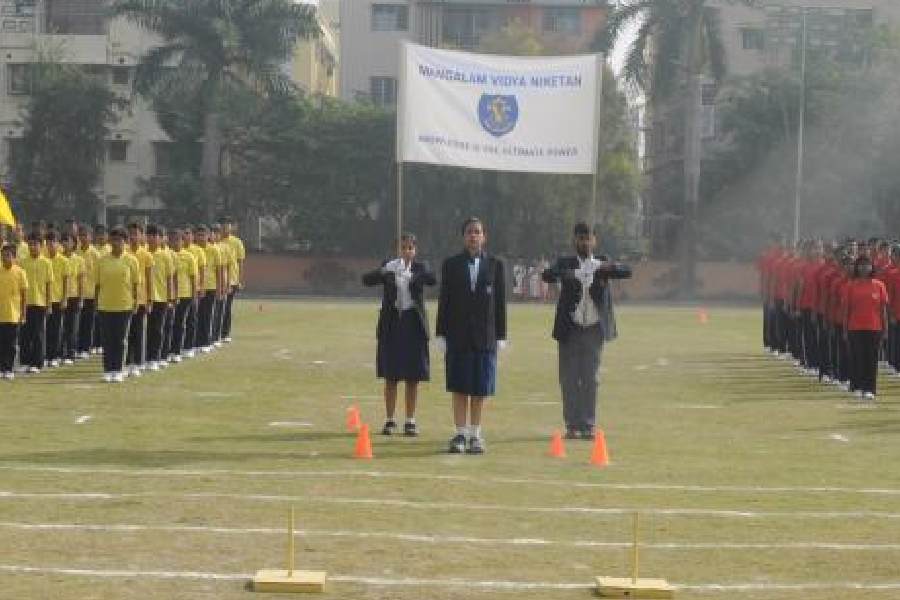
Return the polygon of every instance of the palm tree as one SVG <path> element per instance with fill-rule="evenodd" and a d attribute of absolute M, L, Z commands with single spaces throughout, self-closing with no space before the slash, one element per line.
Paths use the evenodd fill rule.
<path fill-rule="evenodd" d="M 210 222 L 215 218 L 221 146 L 218 107 L 222 94 L 235 87 L 249 87 L 260 93 L 286 93 L 294 87 L 280 67 L 291 57 L 297 38 L 317 35 L 318 27 L 313 7 L 290 0 L 113 0 L 112 9 L 114 15 L 123 17 L 158 36 L 160 44 L 149 49 L 139 62 L 135 79 L 135 90 L 146 95 L 170 89 L 190 90 L 195 94 L 203 119 L 202 176 L 206 217 Z"/>
<path fill-rule="evenodd" d="M 631 24 L 640 23 L 636 36 L 627 53 L 624 70 L 626 80 L 642 89 L 648 96 L 650 106 L 658 107 L 665 102 L 673 99 L 677 90 L 682 92 L 681 102 L 684 110 L 684 190 L 681 259 L 680 294 L 684 297 L 694 296 L 696 257 L 696 216 L 699 197 L 700 159 L 700 142 L 698 114 L 700 103 L 700 78 L 705 74 L 718 82 L 724 77 L 726 69 L 724 47 L 721 40 L 718 13 L 708 0 L 623 0 L 610 13 L 606 26 L 597 40 L 597 49 L 609 53 Z M 725 0 L 751 6 L 754 0 Z"/>

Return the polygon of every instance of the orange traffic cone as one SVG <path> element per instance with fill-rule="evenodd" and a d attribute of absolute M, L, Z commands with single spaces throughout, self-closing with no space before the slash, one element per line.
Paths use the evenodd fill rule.
<path fill-rule="evenodd" d="M 358 406 L 354 405 L 347 409 L 346 426 L 348 432 L 355 433 L 359 431 L 361 426 L 361 418 Z"/>
<path fill-rule="evenodd" d="M 702 308 L 697 311 L 698 320 L 700 324 L 704 325 L 708 324 L 709 320 L 709 312 L 704 308 Z"/>
<path fill-rule="evenodd" d="M 602 467 L 609 466 L 609 456 L 604 433 L 602 430 L 598 429 L 596 432 L 591 458 L 591 464 Z"/>
<path fill-rule="evenodd" d="M 551 457 L 558 458 L 566 458 L 566 451 L 560 430 L 555 430 L 551 439 L 549 454 Z"/>
<path fill-rule="evenodd" d="M 369 426 L 366 424 L 362 424 L 359 429 L 354 454 L 354 458 L 361 459 L 372 459 L 373 457 L 372 447 L 369 432 Z"/>

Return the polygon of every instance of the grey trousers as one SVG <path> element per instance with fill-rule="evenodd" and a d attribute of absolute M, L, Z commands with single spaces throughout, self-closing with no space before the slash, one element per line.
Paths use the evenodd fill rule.
<path fill-rule="evenodd" d="M 599 371 L 604 340 L 602 329 L 599 325 L 587 328 L 576 328 L 565 342 L 559 342 L 559 378 L 562 392 L 564 421 L 568 430 L 584 431 L 593 430 L 596 420 L 596 407 L 599 382 Z"/>

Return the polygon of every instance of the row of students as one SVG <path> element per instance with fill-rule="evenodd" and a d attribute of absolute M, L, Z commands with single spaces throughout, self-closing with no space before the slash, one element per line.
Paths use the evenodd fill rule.
<path fill-rule="evenodd" d="M 854 394 L 859 399 L 870 402 L 876 401 L 879 359 L 884 358 L 895 376 L 900 375 L 900 248 L 878 240 L 856 241 L 826 245 L 816 239 L 791 248 L 779 245 L 769 248 L 758 261 L 764 310 L 763 317 L 763 341 L 767 351 L 785 360 L 792 360 L 801 372 Z"/>
<path fill-rule="evenodd" d="M 5 326 L 0 353 L 14 361 L 18 347 L 23 371 L 33 373 L 86 358 L 92 353 L 104 353 L 104 381 L 122 381 L 127 376 L 138 376 L 145 370 L 155 371 L 231 341 L 232 308 L 235 295 L 242 286 L 241 279 L 245 253 L 242 241 L 233 234 L 232 223 L 227 219 L 221 226 L 174 229 L 167 234 L 162 227 L 151 225 L 145 231 L 138 223 L 108 234 L 103 226 L 95 226 L 92 237 L 90 228 L 77 226 L 77 241 L 67 226 L 59 248 L 57 230 L 37 227 L 24 241 L 21 226 L 15 230 L 16 242 L 4 245 L 3 282 L 15 280 L 15 285 L 0 285 L 0 324 Z M 5 359 L 0 364 L 0 374 L 5 380 L 14 378 L 12 363 Z M 124 331 L 126 344 L 120 348 L 119 337 Z"/>

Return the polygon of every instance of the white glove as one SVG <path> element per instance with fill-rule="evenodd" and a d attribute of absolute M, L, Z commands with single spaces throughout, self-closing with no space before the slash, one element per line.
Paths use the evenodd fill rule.
<path fill-rule="evenodd" d="M 445 354 L 447 350 L 447 347 L 445 338 L 439 336 L 435 338 L 435 345 L 440 352 Z"/>
<path fill-rule="evenodd" d="M 382 271 L 386 273 L 388 272 L 395 273 L 399 272 L 402 267 L 402 259 L 398 258 L 388 262 L 382 267 Z"/>
<path fill-rule="evenodd" d="M 497 343 L 497 349 L 502 352 L 506 350 L 509 344 L 507 340 L 498 340 Z"/>

